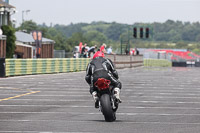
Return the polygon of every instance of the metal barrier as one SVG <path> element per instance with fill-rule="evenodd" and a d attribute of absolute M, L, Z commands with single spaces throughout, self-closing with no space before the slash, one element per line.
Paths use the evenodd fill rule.
<path fill-rule="evenodd" d="M 200 67 L 200 62 L 195 62 L 195 67 Z"/>
<path fill-rule="evenodd" d="M 6 59 L 6 68 L 5 73 L 6 71 L 6 76 L 24 75 L 33 74 L 38 74 L 53 73 L 72 72 L 77 71 L 81 71 L 86 70 L 87 64 L 89 63 L 90 59 L 86 59 L 78 58 L 80 59 L 70 58 L 56 58 L 54 59 Z"/>
<path fill-rule="evenodd" d="M 143 66 L 143 55 L 137 55 L 133 56 L 127 55 L 116 55 L 106 54 L 105 57 L 111 59 L 115 65 L 116 68 L 129 68 Z"/>
<path fill-rule="evenodd" d="M 172 62 L 172 66 L 175 67 L 187 67 L 187 63 L 185 62 Z"/>
<path fill-rule="evenodd" d="M 144 66 L 147 67 L 172 67 L 172 62 L 168 60 L 162 59 L 144 59 Z"/>
<path fill-rule="evenodd" d="M 200 67 L 200 62 L 190 61 L 185 61 L 183 62 L 172 62 L 172 66 L 175 67 Z"/>
<path fill-rule="evenodd" d="M 54 58 L 65 58 L 65 50 L 54 50 Z"/>

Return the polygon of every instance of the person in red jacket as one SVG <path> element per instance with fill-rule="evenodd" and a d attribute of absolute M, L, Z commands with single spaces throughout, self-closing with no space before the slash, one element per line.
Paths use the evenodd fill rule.
<path fill-rule="evenodd" d="M 104 53 L 106 53 L 105 47 L 106 49 L 106 45 L 107 44 L 103 43 L 100 48 L 100 51 Z"/>

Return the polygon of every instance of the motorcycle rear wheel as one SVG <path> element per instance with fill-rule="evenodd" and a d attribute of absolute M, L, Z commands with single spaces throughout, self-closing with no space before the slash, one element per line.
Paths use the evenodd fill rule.
<path fill-rule="evenodd" d="M 100 99 L 102 113 L 103 113 L 105 120 L 105 121 L 110 122 L 112 122 L 116 120 L 116 115 L 115 111 L 113 111 L 111 102 L 110 95 L 106 94 L 103 94 Z"/>

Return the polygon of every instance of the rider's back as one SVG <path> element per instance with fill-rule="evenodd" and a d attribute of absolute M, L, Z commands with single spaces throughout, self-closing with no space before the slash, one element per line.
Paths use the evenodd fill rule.
<path fill-rule="evenodd" d="M 103 77 L 107 77 L 107 71 L 105 67 L 107 66 L 103 66 L 104 62 L 106 62 L 106 59 L 102 57 L 98 57 L 94 59 L 93 59 L 90 64 L 93 65 L 93 77 L 96 78 Z"/>

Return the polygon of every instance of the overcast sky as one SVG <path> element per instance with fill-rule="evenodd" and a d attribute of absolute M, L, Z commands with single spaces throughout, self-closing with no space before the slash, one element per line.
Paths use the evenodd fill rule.
<path fill-rule="evenodd" d="M 48 26 L 50 23 L 57 24 L 62 24 L 67 25 L 71 23 L 76 23 L 85 22 L 90 23 L 93 21 L 101 21 L 112 22 L 114 21 L 119 23 L 132 24 L 136 22 L 164 22 L 169 19 L 174 20 L 178 20 L 186 22 L 186 21 L 195 22 L 200 21 L 200 0 L 9 0 L 11 5 L 15 6 L 18 12 L 14 15 L 11 16 L 17 20 L 17 26 L 22 22 L 22 10 L 31 10 L 28 14 L 24 13 L 24 20 L 32 20 L 39 24 L 46 23 Z"/>

